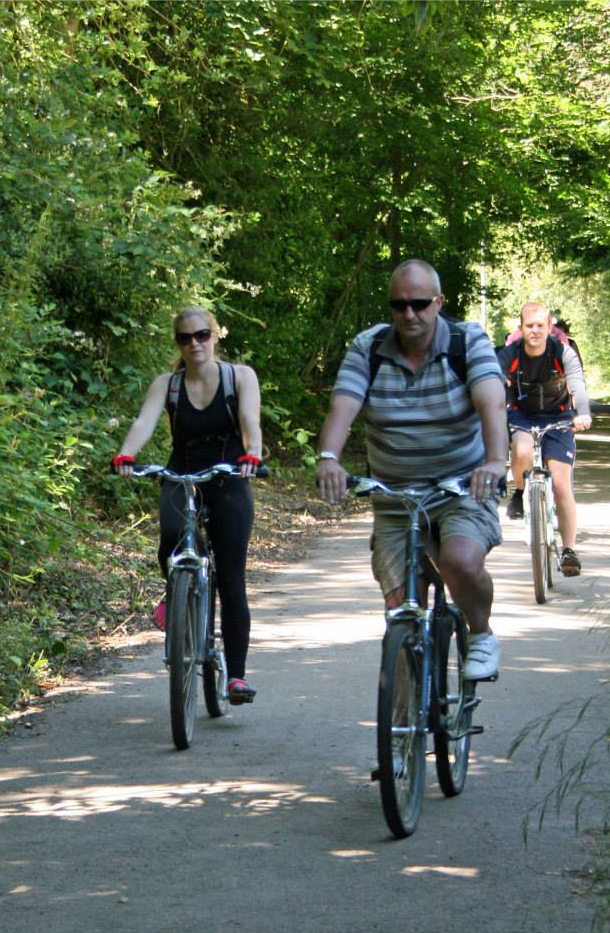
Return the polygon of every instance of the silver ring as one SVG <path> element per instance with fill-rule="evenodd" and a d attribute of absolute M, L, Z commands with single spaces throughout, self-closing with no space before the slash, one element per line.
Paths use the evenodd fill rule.
<path fill-rule="evenodd" d="M 491 479 L 487 478 L 484 481 L 485 484 L 489 484 L 491 483 Z"/>

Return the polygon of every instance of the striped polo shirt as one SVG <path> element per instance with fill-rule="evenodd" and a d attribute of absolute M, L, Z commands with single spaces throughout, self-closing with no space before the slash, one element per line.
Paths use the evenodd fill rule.
<path fill-rule="evenodd" d="M 393 325 L 376 350 L 381 360 L 377 374 L 367 396 L 370 377 L 370 350 L 375 334 L 386 325 L 380 324 L 360 333 L 351 344 L 339 371 L 333 392 L 348 395 L 362 402 L 368 462 L 371 475 L 388 483 L 402 483 L 469 473 L 486 459 L 480 419 L 472 405 L 469 389 L 479 381 L 491 378 L 503 379 L 495 352 L 484 330 L 476 323 L 460 323 L 456 325 L 465 332 L 466 358 L 466 386 L 462 383 L 448 362 L 450 331 L 446 320 L 438 316 L 432 344 L 423 366 L 414 374 L 400 351 Z"/>

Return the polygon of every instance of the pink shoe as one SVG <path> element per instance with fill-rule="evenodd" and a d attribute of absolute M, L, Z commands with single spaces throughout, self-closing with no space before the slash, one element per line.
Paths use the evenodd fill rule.
<path fill-rule="evenodd" d="M 158 629 L 165 632 L 166 624 L 166 604 L 165 600 L 161 600 L 155 608 L 153 614 L 153 620 Z"/>
<path fill-rule="evenodd" d="M 228 691 L 229 703 L 232 705 L 240 705 L 253 702 L 256 692 L 256 688 L 249 686 L 245 680 L 237 678 L 230 678 L 228 682 Z"/>

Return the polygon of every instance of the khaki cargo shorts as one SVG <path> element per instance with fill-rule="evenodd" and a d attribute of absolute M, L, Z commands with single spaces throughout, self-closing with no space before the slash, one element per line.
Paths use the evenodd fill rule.
<path fill-rule="evenodd" d="M 475 540 L 486 554 L 495 546 L 502 543 L 497 501 L 492 498 L 479 503 L 469 496 L 463 496 L 452 500 L 428 512 L 430 518 L 438 527 L 441 542 L 450 537 L 461 536 Z M 373 575 L 378 582 L 384 595 L 403 584 L 405 573 L 406 532 L 411 518 L 404 509 L 400 511 L 388 510 L 387 505 L 380 509 L 374 508 L 374 520 L 372 546 L 372 563 Z M 438 556 L 438 547 L 434 537 L 427 548 L 433 558 Z"/>

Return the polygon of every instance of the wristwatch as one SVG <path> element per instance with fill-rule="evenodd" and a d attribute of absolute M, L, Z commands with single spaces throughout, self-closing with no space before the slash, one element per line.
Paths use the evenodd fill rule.
<path fill-rule="evenodd" d="M 339 461 L 339 457 L 334 453 L 330 451 L 323 451 L 325 450 L 319 452 L 317 456 L 317 460 L 331 460 Z"/>

